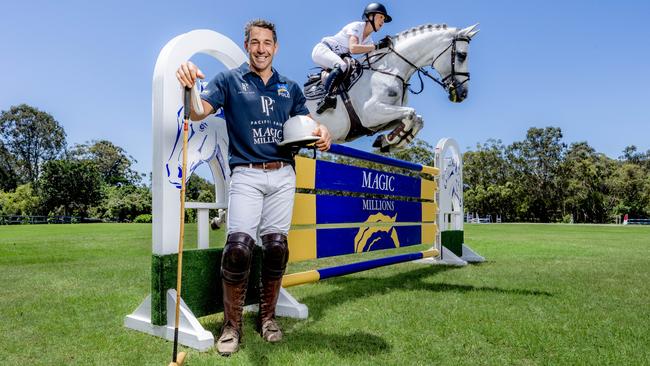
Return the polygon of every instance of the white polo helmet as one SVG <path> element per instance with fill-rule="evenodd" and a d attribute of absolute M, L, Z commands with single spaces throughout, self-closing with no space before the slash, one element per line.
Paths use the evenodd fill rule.
<path fill-rule="evenodd" d="M 305 146 L 316 141 L 321 137 L 312 135 L 312 134 L 316 129 L 318 125 L 314 120 L 307 116 L 299 115 L 290 118 L 284 123 L 283 130 L 283 141 L 277 145 L 283 146 L 287 145 L 292 146 Z"/>

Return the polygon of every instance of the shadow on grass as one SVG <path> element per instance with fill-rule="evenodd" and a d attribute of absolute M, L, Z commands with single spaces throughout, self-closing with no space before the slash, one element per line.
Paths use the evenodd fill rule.
<path fill-rule="evenodd" d="M 333 285 L 334 289 L 315 295 L 303 297 L 298 300 L 308 305 L 310 322 L 320 320 L 328 309 L 362 297 L 368 297 L 393 292 L 397 290 L 406 290 L 440 292 L 454 292 L 465 293 L 477 291 L 519 296 L 553 296 L 551 292 L 525 289 L 506 289 L 502 288 L 427 282 L 431 278 L 441 273 L 459 268 L 448 266 L 438 266 L 434 267 L 424 267 L 381 278 L 359 277 L 346 277 L 327 279 L 328 284 Z M 391 352 L 391 345 L 381 337 L 362 331 L 345 334 L 315 332 L 308 329 L 310 324 L 298 328 L 290 326 L 304 321 L 284 319 L 280 321 L 285 331 L 285 339 L 280 344 L 270 345 L 260 339 L 252 326 L 257 314 L 245 313 L 243 351 L 251 364 L 263 366 L 269 364 L 277 354 L 287 352 L 291 354 L 318 354 L 323 352 L 334 353 L 340 356 L 371 356 Z M 221 324 L 221 317 L 215 317 L 203 323 L 204 327 L 218 337 Z"/>
<path fill-rule="evenodd" d="M 384 339 L 375 335 L 361 331 L 343 334 L 317 332 L 311 331 L 303 327 L 293 327 L 282 320 L 283 325 L 284 339 L 280 344 L 270 344 L 262 340 L 253 325 L 256 319 L 256 313 L 244 313 L 244 326 L 241 353 L 248 359 L 248 363 L 262 366 L 267 365 L 274 360 L 277 364 L 277 355 L 282 354 L 291 354 L 295 355 L 306 354 L 323 354 L 334 353 L 338 355 L 360 356 L 373 356 L 383 353 L 391 353 L 391 347 Z M 203 323 L 205 329 L 212 332 L 216 340 L 218 338 L 221 326 L 221 317 L 214 317 Z M 227 360 L 218 355 L 216 348 L 209 351 L 216 359 Z M 301 320 L 291 320 L 293 324 L 304 322 Z"/>
<path fill-rule="evenodd" d="M 335 290 L 298 299 L 309 307 L 309 317 L 314 320 L 319 320 L 328 308 L 335 307 L 350 301 L 354 301 L 361 297 L 367 297 L 389 293 L 398 290 L 406 290 L 440 292 L 472 292 L 476 291 L 498 293 L 509 295 L 538 296 L 554 296 L 550 292 L 526 289 L 507 289 L 495 287 L 487 287 L 440 283 L 427 283 L 426 280 L 440 273 L 459 268 L 448 266 L 440 266 L 436 267 L 425 267 L 410 271 L 406 271 L 393 276 L 381 278 L 357 277 L 352 278 L 348 277 L 335 278 L 327 280 L 329 284 L 335 286 Z"/>
<path fill-rule="evenodd" d="M 391 346 L 382 338 L 372 334 L 360 331 L 355 332 L 351 334 L 339 334 L 316 332 L 305 330 L 298 331 L 287 331 L 282 342 L 278 344 L 271 345 L 261 340 L 247 346 L 248 357 L 251 364 L 263 366 L 268 365 L 270 360 L 273 360 L 274 353 L 302 354 L 306 353 L 311 354 L 325 354 L 334 353 L 340 356 L 346 355 L 351 357 L 358 356 L 374 356 L 383 353 L 391 353 Z"/>

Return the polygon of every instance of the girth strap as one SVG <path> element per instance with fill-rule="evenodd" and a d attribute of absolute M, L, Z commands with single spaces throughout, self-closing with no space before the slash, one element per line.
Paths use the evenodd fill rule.
<path fill-rule="evenodd" d="M 347 91 L 343 90 L 340 93 L 340 94 L 346 108 L 349 117 L 350 123 L 350 128 L 348 133 L 345 139 L 347 141 L 351 141 L 360 136 L 364 135 L 371 136 L 375 132 L 363 126 L 360 119 L 353 106 L 351 100 Z"/>

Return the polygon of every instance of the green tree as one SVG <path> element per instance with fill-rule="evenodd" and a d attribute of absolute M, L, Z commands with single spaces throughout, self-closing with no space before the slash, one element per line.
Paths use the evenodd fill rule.
<path fill-rule="evenodd" d="M 64 130 L 51 115 L 25 104 L 13 106 L 7 111 L 0 112 L 0 141 L 15 160 L 15 166 L 19 179 L 19 183 L 36 183 L 39 177 L 42 164 L 58 157 L 64 152 L 66 145 L 66 135 Z"/>
<path fill-rule="evenodd" d="M 564 208 L 565 212 L 570 213 L 575 222 L 586 223 L 598 223 L 610 221 L 608 211 L 609 205 L 608 198 L 609 194 L 606 181 L 615 169 L 615 162 L 602 154 L 597 153 L 587 142 L 580 142 L 571 144 L 562 167 L 566 174 L 564 188 L 565 193 Z"/>
<path fill-rule="evenodd" d="M 215 189 L 214 184 L 201 177 L 196 174 L 192 174 L 189 178 L 186 187 L 186 201 L 207 202 L 214 202 L 215 198 Z"/>
<path fill-rule="evenodd" d="M 464 197 L 465 209 L 469 212 L 475 212 L 481 215 L 488 215 L 500 216 L 505 221 L 511 220 L 516 216 L 514 202 L 515 186 L 510 180 L 513 174 L 505 157 L 505 147 L 500 140 L 491 139 L 482 145 L 477 144 L 475 151 L 468 151 L 463 154 L 463 182 L 465 186 Z"/>
<path fill-rule="evenodd" d="M 0 214 L 5 215 L 38 215 L 41 211 L 41 204 L 40 199 L 32 187 L 31 182 L 17 187 L 14 192 L 0 192 Z"/>
<path fill-rule="evenodd" d="M 1 140 L 0 142 L 0 189 L 5 191 L 14 190 L 17 186 L 18 182 L 15 170 L 15 164 L 14 159 L 10 152 L 5 148 Z"/>
<path fill-rule="evenodd" d="M 189 179 L 186 185 L 186 202 L 194 201 L 195 202 L 215 202 L 215 188 L 214 184 L 195 174 L 192 174 Z M 196 222 L 197 211 L 192 209 L 193 210 L 186 210 L 186 222 Z M 210 210 L 209 216 L 213 217 L 217 215 L 217 210 Z"/>
<path fill-rule="evenodd" d="M 112 221 L 127 222 L 132 222 L 138 215 L 145 214 L 151 214 L 152 209 L 151 207 L 152 199 L 150 190 L 146 187 L 130 185 L 116 186 L 111 186 L 104 184 L 102 189 L 103 193 L 103 198 L 101 202 L 94 207 L 90 212 L 93 217 L 108 219 Z"/>
<path fill-rule="evenodd" d="M 618 215 L 629 214 L 631 218 L 638 217 L 650 217 L 650 176 L 640 165 L 629 163 L 622 163 L 616 170 L 607 181 L 610 190 L 611 190 L 614 205 L 613 214 Z"/>
<path fill-rule="evenodd" d="M 637 153 L 638 149 L 635 145 L 631 145 L 626 147 L 623 151 L 623 155 L 621 155 L 618 159 L 624 162 L 634 164 L 641 166 L 649 172 L 650 172 L 650 150 L 648 150 L 644 153 L 638 151 Z"/>
<path fill-rule="evenodd" d="M 94 164 L 88 161 L 72 160 L 51 160 L 44 164 L 43 171 L 40 180 L 39 191 L 45 207 L 49 212 L 61 210 L 64 215 L 79 215 L 86 218 L 89 208 L 98 203 L 102 197 L 101 186 L 102 182 L 100 174 Z"/>
<path fill-rule="evenodd" d="M 130 184 L 135 185 L 140 183 L 141 178 L 137 172 L 132 169 L 132 165 L 137 162 L 133 157 L 127 154 L 125 150 L 109 141 L 105 140 L 99 140 L 88 143 L 75 145 L 70 151 L 69 156 L 75 159 L 92 161 L 97 167 L 103 181 L 109 185 L 119 185 Z"/>
<path fill-rule="evenodd" d="M 435 166 L 435 148 L 426 141 L 419 139 L 415 139 L 412 143 L 401 149 L 396 150 L 387 156 L 406 161 L 429 166 Z"/>
<path fill-rule="evenodd" d="M 496 184 L 501 186 L 507 182 L 511 173 L 505 157 L 505 147 L 500 140 L 489 139 L 484 145 L 477 144 L 475 151 L 467 151 L 463 156 L 464 183 L 471 186 Z"/>
<path fill-rule="evenodd" d="M 515 183 L 515 194 L 517 201 L 517 214 L 520 219 L 542 222 L 560 221 L 563 215 L 562 206 L 564 195 L 562 187 L 562 163 L 566 149 L 566 144 L 560 141 L 563 136 L 560 128 L 554 127 L 530 128 L 524 141 L 516 142 L 509 146 L 506 153 L 508 162 L 514 171 L 510 181 Z"/>

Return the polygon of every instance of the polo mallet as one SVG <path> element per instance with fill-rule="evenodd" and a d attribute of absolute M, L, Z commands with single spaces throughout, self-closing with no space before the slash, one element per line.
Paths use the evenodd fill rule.
<path fill-rule="evenodd" d="M 181 294 L 182 262 L 184 234 L 185 206 L 186 176 L 187 152 L 188 135 L 190 112 L 191 88 L 184 88 L 184 112 L 183 135 L 182 165 L 181 178 L 180 205 L 180 224 L 178 250 L 177 283 L 176 290 L 176 301 L 175 318 L 174 339 L 172 361 L 168 366 L 182 366 L 182 365 L 187 354 L 184 352 L 177 353 L 179 325 Z"/>

